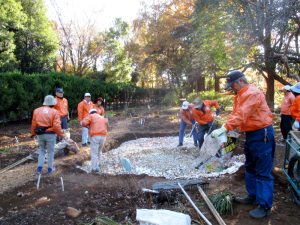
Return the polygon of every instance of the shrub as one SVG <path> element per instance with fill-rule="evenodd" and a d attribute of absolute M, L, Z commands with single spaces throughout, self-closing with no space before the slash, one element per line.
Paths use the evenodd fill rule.
<path fill-rule="evenodd" d="M 167 93 L 163 99 L 161 103 L 162 105 L 169 106 L 176 106 L 178 104 L 179 100 L 179 96 L 174 92 L 169 92 L 171 93 Z"/>

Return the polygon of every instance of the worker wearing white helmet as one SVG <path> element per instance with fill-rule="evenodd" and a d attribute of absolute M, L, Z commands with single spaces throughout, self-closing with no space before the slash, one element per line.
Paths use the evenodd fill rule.
<path fill-rule="evenodd" d="M 295 97 L 291 92 L 291 86 L 289 85 L 287 85 L 282 88 L 285 96 L 283 97 L 281 105 L 281 120 L 280 127 L 282 135 L 282 138 L 278 139 L 280 140 L 278 141 L 285 142 L 287 138 L 287 135 L 292 128 L 292 124 L 291 107 L 295 98 Z"/>
<path fill-rule="evenodd" d="M 99 169 L 101 161 L 102 153 L 102 149 L 103 149 L 107 134 L 107 125 L 108 123 L 106 119 L 102 116 L 98 114 L 96 109 L 91 109 L 88 116 L 82 121 L 82 126 L 85 127 L 89 127 L 89 134 L 91 138 L 91 143 L 90 148 L 92 164 L 92 172 L 96 172 L 97 174 L 100 170 Z"/>

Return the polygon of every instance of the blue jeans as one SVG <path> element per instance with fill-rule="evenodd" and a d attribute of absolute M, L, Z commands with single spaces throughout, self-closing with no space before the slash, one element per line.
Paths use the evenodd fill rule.
<path fill-rule="evenodd" d="M 180 125 L 179 140 L 180 143 L 183 143 L 184 136 L 184 132 L 187 125 L 187 123 L 186 123 L 181 119 Z M 193 130 L 193 133 L 192 131 L 194 141 L 197 141 L 197 133 L 196 126 Z M 195 118 L 192 122 L 193 126 L 196 123 Z"/>
<path fill-rule="evenodd" d="M 87 142 L 91 142 L 91 139 L 89 133 L 89 129 L 86 127 L 82 127 L 82 144 L 86 144 Z M 83 120 L 85 119 L 84 117 Z"/>
<path fill-rule="evenodd" d="M 56 136 L 55 134 L 50 134 L 44 133 L 46 134 L 37 135 L 37 139 L 40 147 L 39 152 L 38 163 L 38 167 L 43 167 L 45 158 L 46 149 L 47 147 L 47 151 L 48 155 L 47 160 L 48 168 L 51 168 L 52 170 L 54 158 L 54 148 L 55 144 Z"/>
<path fill-rule="evenodd" d="M 201 151 L 201 148 L 204 142 L 204 137 L 205 133 L 209 131 L 210 128 L 211 127 L 206 124 L 205 125 L 199 124 L 200 125 L 198 129 L 198 134 L 199 148 Z M 213 124 L 209 134 L 213 131 L 215 130 L 215 124 Z"/>
<path fill-rule="evenodd" d="M 250 132 L 246 132 L 246 138 L 244 152 L 246 157 L 245 168 L 246 170 L 245 175 L 245 179 L 246 187 L 248 195 L 252 196 L 256 196 L 256 200 L 259 205 L 264 208 L 271 208 L 273 201 L 273 193 L 274 189 L 273 178 L 271 172 L 273 166 L 276 142 L 275 141 L 274 130 L 272 124 L 271 126 L 266 127 L 267 131 L 267 135 L 269 140 L 266 142 L 264 141 L 265 133 L 265 128 Z"/>

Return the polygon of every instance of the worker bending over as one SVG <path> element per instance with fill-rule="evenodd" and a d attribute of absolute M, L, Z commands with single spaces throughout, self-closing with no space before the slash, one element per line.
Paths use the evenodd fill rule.
<path fill-rule="evenodd" d="M 195 125 L 196 122 L 193 115 L 192 111 L 194 107 L 194 105 L 189 103 L 188 101 L 184 101 L 180 110 L 180 114 L 181 118 L 179 136 L 179 143 L 177 147 L 183 146 L 184 134 L 185 129 L 187 125 L 191 126 Z M 192 134 L 193 134 L 194 146 L 198 147 L 197 140 L 197 132 L 196 127 L 193 127 Z"/>
<path fill-rule="evenodd" d="M 195 99 L 194 102 L 194 109 L 192 110 L 195 121 L 199 123 L 198 134 L 197 133 L 198 137 L 199 150 L 200 148 L 200 151 L 204 141 L 204 136 L 206 132 L 207 132 L 211 133 L 215 128 L 215 124 L 213 123 L 214 117 L 213 112 L 211 108 L 213 105 L 217 109 L 217 113 L 215 114 L 219 115 L 220 113 L 220 107 L 217 101 L 213 100 L 207 100 L 203 101 L 200 99 Z"/>
<path fill-rule="evenodd" d="M 89 112 L 90 115 L 85 118 L 82 122 L 82 126 L 85 127 L 89 127 L 89 134 L 91 138 L 90 152 L 91 156 L 92 164 L 92 172 L 99 172 L 100 164 L 101 163 L 102 149 L 104 146 L 107 134 L 107 123 L 108 123 L 106 119 L 98 114 L 97 113 L 96 109 L 91 109 Z"/>

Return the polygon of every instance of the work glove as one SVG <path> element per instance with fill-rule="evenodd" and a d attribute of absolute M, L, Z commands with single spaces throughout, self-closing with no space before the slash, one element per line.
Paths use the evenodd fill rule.
<path fill-rule="evenodd" d="M 224 123 L 221 128 L 215 130 L 211 133 L 211 137 L 213 138 L 221 136 L 223 133 L 227 132 L 227 130 L 224 125 Z"/>
<path fill-rule="evenodd" d="M 299 122 L 297 121 L 295 121 L 293 125 L 296 129 L 299 129 Z"/>
<path fill-rule="evenodd" d="M 81 120 L 80 125 L 82 125 L 82 121 Z"/>
<path fill-rule="evenodd" d="M 217 117 L 219 114 L 220 116 L 220 108 L 218 108 L 216 112 Z"/>
<path fill-rule="evenodd" d="M 37 136 L 35 135 L 31 135 L 30 137 L 31 139 Z"/>

